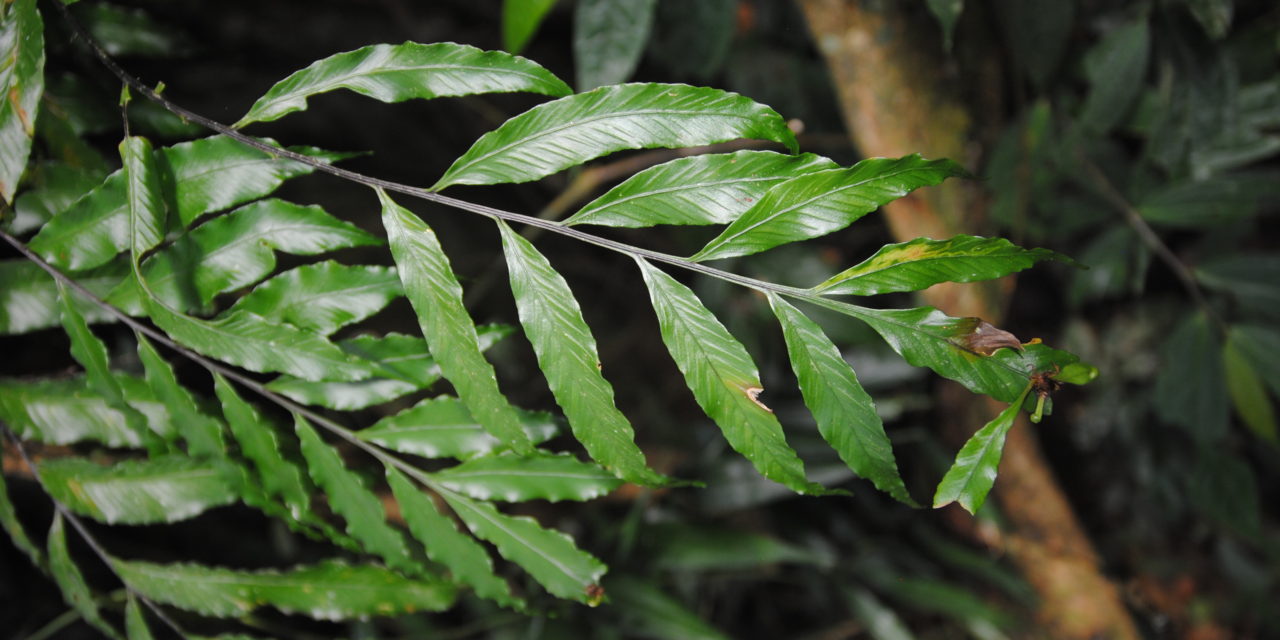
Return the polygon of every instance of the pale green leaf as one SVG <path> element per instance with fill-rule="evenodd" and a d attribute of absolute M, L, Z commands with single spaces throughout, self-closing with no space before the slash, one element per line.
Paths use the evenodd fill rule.
<path fill-rule="evenodd" d="M 259 285 L 235 303 L 231 311 L 242 310 L 249 311 L 273 322 L 283 322 L 320 335 L 328 335 L 345 326 L 362 320 L 380 311 L 392 300 L 402 294 L 402 288 L 393 268 L 369 265 L 349 266 L 330 261 L 320 263 L 302 266 L 282 273 Z"/>
<path fill-rule="evenodd" d="M 511 53 L 519 53 L 535 33 L 547 14 L 555 6 L 556 0 L 503 0 L 503 6 L 502 25 L 504 48 Z"/>
<path fill-rule="evenodd" d="M 429 558 L 448 567 L 456 581 L 472 587 L 477 595 L 507 606 L 524 607 L 524 601 L 512 595 L 508 583 L 494 573 L 492 560 L 484 547 L 458 529 L 454 521 L 442 513 L 431 498 L 412 484 L 402 473 L 388 466 L 386 474 L 389 485 L 401 509 L 401 513 L 414 536 L 424 545 Z"/>
<path fill-rule="evenodd" d="M 393 201 L 383 191 L 377 190 L 382 206 L 382 219 L 405 292 L 418 317 L 421 329 L 431 352 L 446 379 L 450 381 L 470 411 L 491 434 L 520 454 L 529 454 L 534 448 L 521 427 L 515 410 L 499 390 L 493 366 L 483 357 L 475 326 L 463 303 L 462 290 L 432 229 L 416 216 Z"/>
<path fill-rule="evenodd" d="M 1230 414 L 1229 398 L 1219 337 L 1204 315 L 1198 313 L 1181 321 L 1167 337 L 1160 351 L 1163 362 L 1157 373 L 1152 400 L 1156 414 L 1167 423 L 1182 427 L 1204 444 L 1213 442 L 1225 435 L 1229 424 Z"/>
<path fill-rule="evenodd" d="M 584 91 L 605 85 L 626 82 L 634 72 L 644 51 L 652 23 L 656 0 L 576 0 L 575 5 L 573 36 L 573 47 L 578 91 Z"/>
<path fill-rule="evenodd" d="M 102 618 L 92 593 L 80 570 L 71 557 L 67 547 L 62 512 L 55 511 L 53 522 L 48 535 L 47 548 L 51 573 L 59 587 L 67 604 L 77 611 L 85 621 L 109 638 L 117 640 L 121 638 L 120 633 Z"/>
<path fill-rule="evenodd" d="M 1090 88 L 1077 121 L 1081 127 L 1096 133 L 1105 133 L 1121 122 L 1128 113 L 1143 86 L 1151 44 L 1150 32 L 1145 16 L 1114 29 L 1085 54 L 1083 64 Z"/>
<path fill-rule="evenodd" d="M 1245 357 L 1249 359 L 1254 368 L 1275 397 L 1280 398 L 1280 331 L 1271 326 L 1257 325 L 1236 325 L 1231 328 L 1230 338 Z"/>
<path fill-rule="evenodd" d="M 413 407 L 383 419 L 366 429 L 356 432 L 359 438 L 396 451 L 430 458 L 449 457 L 464 459 L 493 452 L 502 444 L 479 424 L 459 399 L 447 395 L 421 401 Z M 531 442 L 540 444 L 557 434 L 557 426 L 549 413 L 518 410 L 521 425 Z"/>
<path fill-rule="evenodd" d="M 281 447 L 281 439 L 273 425 L 259 414 L 258 410 L 242 399 L 221 375 L 214 373 L 215 392 L 221 403 L 224 417 L 244 457 L 252 461 L 257 471 L 258 482 L 269 495 L 281 497 L 295 519 L 301 519 L 310 511 L 310 488 L 307 484 L 298 465 L 285 457 Z"/>
<path fill-rule="evenodd" d="M 540 367 L 557 402 L 563 410 L 576 438 L 584 445 L 591 457 L 625 480 L 642 485 L 659 485 L 667 483 L 669 479 L 649 469 L 643 454 L 634 442 L 634 431 L 629 421 L 615 406 L 613 388 L 603 376 L 595 340 L 567 283 L 529 241 L 514 232 L 505 223 L 498 221 L 513 292 L 525 334 L 533 346 Z"/>
<path fill-rule="evenodd" d="M 805 478 L 803 462 L 785 440 L 782 428 L 772 411 L 756 398 L 763 390 L 755 364 L 745 349 L 701 303 L 691 290 L 642 259 L 637 258 L 661 327 L 662 338 L 699 405 L 720 428 L 731 446 L 749 460 L 762 475 L 799 493 L 822 494 L 829 491 Z"/>
<path fill-rule="evenodd" d="M 728 636 L 709 624 L 692 611 L 676 596 L 655 584 L 628 576 L 610 577 L 606 583 L 611 603 L 626 621 L 626 628 L 635 632 L 638 637 L 659 638 L 679 638 L 683 640 L 727 640 Z"/>
<path fill-rule="evenodd" d="M 447 42 L 430 44 L 408 42 L 399 45 L 377 44 L 324 58 L 280 81 L 252 106 L 249 112 L 234 125 L 237 129 L 250 123 L 275 120 L 289 113 L 306 109 L 308 97 L 340 89 L 346 89 L 383 102 L 396 102 L 483 93 L 523 91 L 558 97 L 573 92 L 566 84 L 535 62 L 499 51 L 484 51 L 470 46 Z"/>
<path fill-rule="evenodd" d="M 1243 421 L 1259 438 L 1274 443 L 1278 443 L 1276 419 L 1273 407 L 1258 371 L 1253 367 L 1244 351 L 1248 344 L 1247 338 L 1242 344 L 1234 327 L 1229 333 L 1222 352 L 1223 364 L 1228 392 L 1237 413 Z"/>
<path fill-rule="evenodd" d="M 852 167 L 804 174 L 777 185 L 752 207 L 735 220 L 691 259 L 701 261 L 753 254 L 784 244 L 822 236 L 841 229 L 881 206 L 918 188 L 938 184 L 947 178 L 966 175 L 960 166 L 948 160 L 928 160 L 915 154 L 896 159 L 874 158 L 861 161 Z"/>
<path fill-rule="evenodd" d="M 129 593 L 125 613 L 125 619 L 126 635 L 129 640 L 153 640 L 153 637 L 148 626 L 143 613 L 136 597 L 133 593 Z"/>
<path fill-rule="evenodd" d="M 842 460 L 858 475 L 873 482 L 876 487 L 906 504 L 915 505 L 899 475 L 891 444 L 871 397 L 865 391 L 848 363 L 818 325 L 771 291 L 767 298 L 781 325 L 793 370 L 796 374 L 805 403 L 814 416 L 821 435 L 837 452 Z"/>
<path fill-rule="evenodd" d="M 1025 398 L 1032 388 L 1029 384 L 1016 401 L 974 434 L 965 444 L 957 455 L 954 463 L 938 485 L 932 507 L 939 508 L 953 502 L 959 502 L 962 507 L 971 513 L 976 513 L 982 506 L 995 481 L 1007 433 L 1014 424 Z"/>
<path fill-rule="evenodd" d="M 44 53 L 43 22 L 33 0 L 16 0 L 7 4 L 0 13 L 0 60 L 5 61 L 0 67 L 0 94 L 4 99 L 0 103 L 0 195 L 6 204 L 11 204 L 20 179 L 25 169 L 35 133 L 35 125 L 44 88 Z"/>
<path fill-rule="evenodd" d="M 513 118 L 480 138 L 431 189 L 438 190 L 454 184 L 492 184 L 535 180 L 604 155 L 626 149 L 706 145 L 741 138 L 771 140 L 796 150 L 795 136 L 778 113 L 741 95 L 708 88 L 671 84 L 631 84 L 605 87 L 545 103 Z"/>
<path fill-rule="evenodd" d="M 422 338 L 392 333 L 381 337 L 361 336 L 339 342 L 338 346 L 348 353 L 371 363 L 381 375 L 352 382 L 300 380 L 291 376 L 281 376 L 269 383 L 268 388 L 301 403 L 341 410 L 361 409 L 386 402 L 429 386 L 440 378 L 441 373 Z M 503 325 L 481 325 L 476 328 L 481 350 L 486 350 L 511 332 L 511 327 Z"/>
<path fill-rule="evenodd" d="M 1070 262 L 1065 256 L 1046 249 L 1023 249 L 1002 238 L 989 238 L 961 235 L 945 240 L 919 238 L 909 242 L 887 245 L 865 261 L 836 275 L 811 290 L 817 293 L 828 294 L 869 295 L 893 292 L 917 291 L 942 282 L 972 282 L 997 278 L 1031 267 L 1037 262 L 1052 259 Z"/>
<path fill-rule="evenodd" d="M 411 558 L 402 533 L 387 523 L 385 510 L 380 500 L 364 483 L 359 475 L 347 469 L 339 453 L 323 441 L 311 426 L 300 416 L 295 413 L 295 428 L 311 477 L 324 491 L 334 512 L 341 516 L 346 524 L 346 531 L 371 553 L 378 555 L 390 567 L 413 574 L 422 573 L 421 567 Z"/>
<path fill-rule="evenodd" d="M 180 310 L 199 309 L 210 303 L 216 295 L 248 286 L 269 274 L 276 268 L 276 251 L 300 255 L 312 255 L 343 248 L 374 245 L 380 243 L 375 237 L 350 224 L 333 217 L 317 205 L 303 206 L 276 199 L 267 199 L 244 206 L 197 227 L 142 263 L 142 273 L 153 296 L 169 307 Z M 107 301 L 134 314 L 143 312 L 143 294 L 135 281 L 127 280 L 109 294 Z M 234 309 L 228 315 L 239 313 Z"/>
<path fill-rule="evenodd" d="M 337 561 L 297 567 L 284 571 L 243 571 L 190 564 L 161 564 L 113 559 L 113 567 L 122 579 L 142 595 L 154 601 L 209 616 L 224 617 L 242 617 L 260 607 L 270 606 L 286 613 L 296 613 L 323 620 L 343 620 L 381 616 L 393 616 L 422 611 L 442 611 L 453 605 L 457 588 L 443 579 L 410 579 L 383 567 L 371 565 L 351 565 Z"/>
<path fill-rule="evenodd" d="M 0 526 L 8 536 L 13 545 L 27 555 L 35 566 L 43 570 L 47 569 L 44 554 L 31 540 L 21 522 L 18 518 L 13 504 L 9 496 L 3 473 L 0 473 Z"/>
<path fill-rule="evenodd" d="M 530 517 L 502 515 L 491 503 L 474 501 L 452 491 L 442 491 L 441 495 L 474 535 L 493 544 L 504 558 L 520 566 L 553 595 L 594 605 L 597 601 L 591 592 L 608 568 L 592 555 L 577 548 L 570 537 L 558 531 L 545 529 Z"/>
<path fill-rule="evenodd" d="M 109 524 L 128 524 L 132 525 L 174 522 L 194 517 L 209 509 L 234 502 L 238 497 L 219 469 L 210 464 L 179 456 L 165 456 L 146 460 L 125 460 L 105 467 L 82 458 L 65 458 L 43 461 L 38 466 L 38 472 L 45 488 L 51 496 L 75 512 Z"/>
<path fill-rule="evenodd" d="M 833 161 L 813 154 L 789 155 L 768 151 L 744 150 L 726 154 L 707 154 L 673 160 L 639 172 L 588 204 L 564 222 L 568 225 L 587 224 L 621 227 L 645 227 L 662 224 L 708 225 L 730 223 L 752 207 L 772 187 L 798 175 L 839 168 Z"/>
<path fill-rule="evenodd" d="M 568 500 L 584 501 L 607 494 L 623 483 L 616 476 L 597 465 L 580 461 L 568 454 L 541 454 L 525 457 L 507 454 L 476 457 L 432 474 L 433 480 L 450 489 L 477 499 L 516 502 L 538 499 L 553 501 Z"/>
<path fill-rule="evenodd" d="M 91 387 L 83 377 L 29 382 L 0 381 L 0 418 L 18 431 L 23 437 L 44 443 L 64 445 L 90 440 L 115 448 L 137 448 L 143 445 L 141 434 L 128 425 L 124 416 Z M 118 375 L 117 382 L 122 388 L 126 401 L 146 417 L 148 430 L 169 438 L 174 427 L 164 406 L 158 403 L 146 384 L 136 379 Z"/>
<path fill-rule="evenodd" d="M 202 214 L 231 207 L 270 194 L 287 179 L 311 173 L 314 169 L 304 164 L 270 155 L 220 135 L 175 145 L 155 151 L 155 178 L 165 185 L 166 199 L 173 202 L 182 226 L 188 225 Z M 130 248 L 129 227 L 129 206 L 124 171 L 117 171 L 44 226 L 31 242 L 29 247 L 57 267 L 73 270 L 89 269 L 104 264 L 120 252 Z M 299 146 L 292 149 L 329 162 L 342 156 Z M 165 229 L 162 216 L 155 227 Z"/>
<path fill-rule="evenodd" d="M 187 453 L 197 457 L 220 458 L 225 455 L 226 449 L 222 423 L 201 411 L 191 393 L 178 382 L 176 375 L 168 362 L 164 360 L 145 336 L 138 334 L 138 356 L 144 368 L 147 385 L 155 392 L 157 398 L 165 407 L 174 424 L 187 444 Z"/>
<path fill-rule="evenodd" d="M 37 265 L 25 259 L 0 261 L 0 334 L 21 334 L 57 326 L 60 321 L 60 302 L 55 280 Z M 128 267 L 122 262 L 113 262 L 92 271 L 76 274 L 75 280 L 99 297 L 103 297 L 128 274 Z M 74 303 L 87 322 L 94 323 L 115 320 L 109 312 L 85 299 L 76 299 Z"/>

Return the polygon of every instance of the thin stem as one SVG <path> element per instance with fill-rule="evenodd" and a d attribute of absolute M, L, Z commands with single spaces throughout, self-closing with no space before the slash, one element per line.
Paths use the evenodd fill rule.
<path fill-rule="evenodd" d="M 1107 200 L 1123 217 L 1127 224 L 1133 229 L 1140 239 L 1173 273 L 1193 301 L 1222 334 L 1226 334 L 1226 325 L 1210 304 L 1197 283 L 1194 275 L 1191 271 L 1142 217 L 1140 212 L 1135 208 L 1094 162 L 1087 157 L 1083 151 L 1077 150 L 1077 155 L 1088 176 L 1103 198 Z"/>
<path fill-rule="evenodd" d="M 181 637 L 188 637 L 183 629 L 157 604 L 145 595 L 139 592 L 117 571 L 110 555 L 92 534 L 77 515 L 52 495 L 40 474 L 36 472 L 36 467 L 27 452 L 22 442 L 6 424 L 0 422 L 0 430 L 13 444 L 22 460 L 31 471 L 34 478 L 61 516 L 68 521 L 99 559 L 111 571 L 127 590 L 147 606 L 163 622 Z"/>

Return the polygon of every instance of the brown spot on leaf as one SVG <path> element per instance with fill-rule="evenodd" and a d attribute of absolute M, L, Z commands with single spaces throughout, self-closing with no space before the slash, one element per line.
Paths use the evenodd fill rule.
<path fill-rule="evenodd" d="M 605 591 L 603 587 L 596 583 L 586 585 L 584 592 L 588 599 L 587 605 L 591 606 L 597 606 L 603 599 L 605 595 Z"/>
<path fill-rule="evenodd" d="M 759 400 L 759 395 L 763 392 L 763 388 L 759 387 L 749 387 L 744 390 L 745 393 L 750 400 L 758 406 L 768 412 L 773 413 L 772 409 L 771 409 Z"/>
<path fill-rule="evenodd" d="M 25 132 L 28 137 L 34 137 L 34 128 L 26 111 L 21 105 L 21 97 L 18 91 L 19 87 L 15 86 L 9 90 L 8 98 L 21 122 Z"/>
<path fill-rule="evenodd" d="M 1009 348 L 1023 351 L 1023 346 L 1016 336 L 989 323 L 978 318 L 964 318 L 959 325 L 963 332 L 952 340 L 966 350 L 985 356 L 990 356 L 997 350 L 1001 348 Z"/>

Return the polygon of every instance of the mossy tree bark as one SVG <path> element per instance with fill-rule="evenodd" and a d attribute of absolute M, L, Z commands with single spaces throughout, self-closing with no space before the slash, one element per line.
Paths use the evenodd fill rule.
<path fill-rule="evenodd" d="M 928 157 L 949 157 L 973 167 L 981 152 L 974 140 L 977 124 L 971 108 L 957 95 L 955 78 L 947 78 L 940 48 L 941 37 L 932 25 L 918 21 L 923 4 L 872 0 L 800 0 L 814 39 L 828 64 L 840 98 L 843 116 L 854 142 L 865 155 L 895 157 L 918 151 Z M 1047 637 L 1135 639 L 1139 636 L 1114 584 L 1101 574 L 1097 554 L 1048 467 L 1026 419 L 1009 433 L 995 493 L 1009 526 L 1000 537 L 1001 544 L 1039 594 L 1038 622 Z M 885 209 L 890 229 L 899 242 L 922 236 L 944 238 L 960 233 L 983 233 L 984 197 L 974 184 L 952 181 L 891 203 Z M 1012 280 L 993 286 L 938 286 L 922 292 L 926 302 L 954 316 L 977 316 L 997 324 Z M 947 387 L 939 396 L 939 413 L 963 422 L 968 434 L 1003 408 L 957 388 Z"/>

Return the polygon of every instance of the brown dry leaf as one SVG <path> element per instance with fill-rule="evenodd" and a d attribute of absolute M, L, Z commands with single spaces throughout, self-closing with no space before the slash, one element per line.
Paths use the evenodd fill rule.
<path fill-rule="evenodd" d="M 774 412 L 767 406 L 758 399 L 761 392 L 763 392 L 763 388 L 759 387 L 751 387 L 744 390 L 749 399 L 757 405 L 770 413 Z"/>
<path fill-rule="evenodd" d="M 968 332 L 954 339 L 965 349 L 986 356 L 990 356 L 997 350 L 1001 348 L 1009 348 L 1023 351 L 1023 346 L 1016 336 L 989 323 L 978 318 L 966 318 L 967 324 L 971 324 L 975 327 Z"/>

